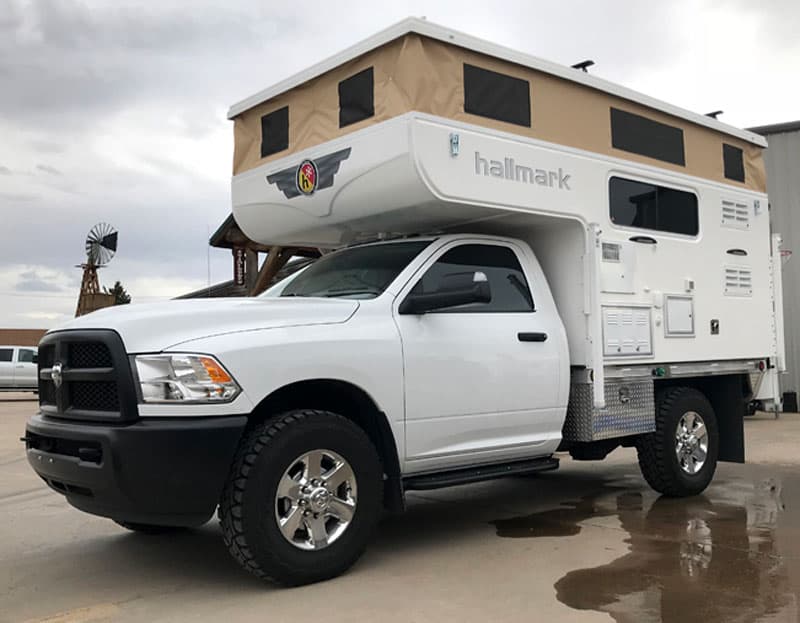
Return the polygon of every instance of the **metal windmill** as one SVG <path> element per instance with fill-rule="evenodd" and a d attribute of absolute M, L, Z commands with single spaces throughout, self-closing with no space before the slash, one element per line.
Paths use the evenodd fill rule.
<path fill-rule="evenodd" d="M 106 223 L 99 223 L 92 227 L 88 234 L 85 242 L 86 262 L 78 266 L 84 270 L 76 313 L 77 317 L 100 308 L 108 306 L 113 303 L 113 295 L 104 294 L 100 288 L 97 270 L 107 264 L 113 257 L 117 249 L 118 233 L 112 226 Z"/>

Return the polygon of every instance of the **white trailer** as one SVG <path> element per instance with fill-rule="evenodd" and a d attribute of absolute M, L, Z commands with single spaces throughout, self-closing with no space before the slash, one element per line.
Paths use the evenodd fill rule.
<path fill-rule="evenodd" d="M 696 495 L 711 482 L 717 461 L 744 461 L 743 415 L 757 377 L 759 400 L 772 400 L 783 361 L 778 241 L 770 235 L 761 151 L 764 139 L 593 78 L 417 20 L 409 20 L 231 109 L 236 140 L 232 194 L 235 219 L 251 239 L 274 247 L 265 269 L 277 271 L 294 246 L 339 249 L 252 300 L 185 301 L 96 312 L 47 335 L 40 344 L 41 412 L 30 421 L 26 438 L 32 467 L 75 506 L 139 530 L 203 523 L 218 506 L 225 539 L 236 560 L 256 575 L 293 585 L 332 577 L 350 567 L 366 545 L 381 508 L 402 509 L 405 492 L 557 468 L 559 448 L 577 459 L 601 459 L 618 446 L 636 446 L 644 478 L 661 494 Z"/>

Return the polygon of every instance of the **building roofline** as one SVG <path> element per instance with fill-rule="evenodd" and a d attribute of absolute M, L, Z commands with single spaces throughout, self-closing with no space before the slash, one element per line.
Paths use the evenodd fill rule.
<path fill-rule="evenodd" d="M 232 212 L 219 226 L 215 232 L 209 237 L 209 242 L 210 246 L 227 248 L 224 238 L 225 234 L 230 228 L 236 224 Z"/>
<path fill-rule="evenodd" d="M 795 121 L 786 122 L 749 128 L 749 131 L 763 136 L 800 131 L 800 120 Z"/>
<path fill-rule="evenodd" d="M 321 75 L 349 61 L 405 35 L 414 33 L 514 63 L 635 102 L 648 107 L 763 147 L 768 144 L 761 135 L 723 123 L 711 117 L 683 109 L 576 69 L 522 53 L 422 19 L 409 17 L 321 62 L 231 106 L 227 118 L 232 119 L 244 112 L 274 97 Z"/>

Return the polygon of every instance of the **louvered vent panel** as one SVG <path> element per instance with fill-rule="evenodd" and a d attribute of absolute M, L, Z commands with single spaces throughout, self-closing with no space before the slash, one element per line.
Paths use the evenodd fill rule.
<path fill-rule="evenodd" d="M 651 331 L 651 308 L 637 307 L 615 306 L 617 307 L 603 307 L 604 355 L 609 356 L 647 356 L 652 355 Z"/>
<path fill-rule="evenodd" d="M 724 289 L 725 294 L 729 296 L 752 296 L 753 289 L 751 269 L 745 267 L 725 266 Z"/>
<path fill-rule="evenodd" d="M 722 201 L 722 226 L 746 230 L 750 228 L 750 210 L 748 204 L 743 202 L 724 199 Z"/>

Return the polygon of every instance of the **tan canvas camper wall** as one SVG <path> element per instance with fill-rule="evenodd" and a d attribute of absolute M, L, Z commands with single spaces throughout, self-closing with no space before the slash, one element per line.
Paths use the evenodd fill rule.
<path fill-rule="evenodd" d="M 570 68 L 533 58 L 417 19 L 409 19 L 302 73 L 233 106 L 228 116 L 234 120 L 235 145 L 233 175 L 412 111 L 426 113 L 575 148 L 657 166 L 724 183 L 764 192 L 766 182 L 761 150 L 766 145 L 762 137 L 652 99 Z"/>

